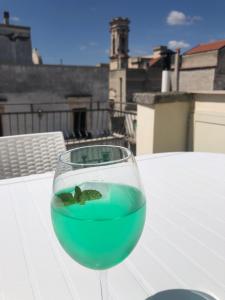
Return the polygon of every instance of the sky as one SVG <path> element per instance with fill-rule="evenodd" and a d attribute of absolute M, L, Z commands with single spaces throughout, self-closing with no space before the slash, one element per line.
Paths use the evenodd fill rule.
<path fill-rule="evenodd" d="M 120 16 L 129 18 L 130 22 L 129 47 L 131 56 L 141 56 L 150 55 L 154 47 L 160 45 L 166 45 L 172 48 L 180 47 L 184 51 L 200 43 L 204 43 L 225 38 L 225 20 L 224 16 L 225 6 L 225 0 L 178 0 L 112 0 L 81 0 L 83 1 L 71 0 L 0 0 L 0 11 L 1 19 L 4 10 L 10 11 L 11 19 L 11 24 L 30 26 L 32 35 L 32 47 L 38 48 L 45 64 L 58 64 L 61 60 L 63 64 L 76 65 L 94 65 L 98 63 L 107 63 L 109 60 L 108 56 L 110 44 L 109 22 L 112 18 Z"/>

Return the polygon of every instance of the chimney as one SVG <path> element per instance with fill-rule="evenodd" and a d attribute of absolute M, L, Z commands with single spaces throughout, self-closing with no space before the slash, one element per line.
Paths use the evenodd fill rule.
<path fill-rule="evenodd" d="M 167 53 L 167 46 L 160 45 L 160 46 L 155 47 L 153 50 L 153 57 L 159 57 L 165 53 L 166 51 Z"/>
<path fill-rule="evenodd" d="M 4 11 L 3 16 L 3 24 L 8 25 L 9 25 L 9 21 L 10 15 L 8 11 Z"/>
<path fill-rule="evenodd" d="M 171 76 L 170 72 L 171 66 L 171 54 L 168 50 L 167 48 L 164 48 L 162 52 L 161 51 L 162 63 L 163 68 L 162 73 L 161 91 L 162 92 L 170 92 L 171 86 Z"/>

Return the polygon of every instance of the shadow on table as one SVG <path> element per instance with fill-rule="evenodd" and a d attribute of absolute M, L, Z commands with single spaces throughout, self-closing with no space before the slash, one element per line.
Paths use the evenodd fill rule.
<path fill-rule="evenodd" d="M 215 298 L 205 293 L 198 291 L 189 290 L 179 289 L 175 289 L 171 290 L 168 290 L 162 291 L 158 293 L 147 298 L 146 300 L 216 300 Z"/>

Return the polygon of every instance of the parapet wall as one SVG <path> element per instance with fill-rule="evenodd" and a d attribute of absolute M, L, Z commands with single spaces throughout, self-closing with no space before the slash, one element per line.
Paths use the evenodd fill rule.
<path fill-rule="evenodd" d="M 75 66 L 53 65 L 14 65 L 0 65 L 0 72 L 1 76 L 0 85 L 0 99 L 4 99 L 8 103 L 26 103 L 59 102 L 64 102 L 70 96 L 88 96 L 94 101 L 108 101 L 108 67 L 106 66 L 95 67 L 89 66 Z"/>
<path fill-rule="evenodd" d="M 214 152 L 225 153 L 225 91 L 208 91 L 210 92 L 186 93 L 148 93 L 135 95 L 134 100 L 138 104 L 137 123 L 137 155 L 152 153 L 163 152 L 191 151 Z"/>

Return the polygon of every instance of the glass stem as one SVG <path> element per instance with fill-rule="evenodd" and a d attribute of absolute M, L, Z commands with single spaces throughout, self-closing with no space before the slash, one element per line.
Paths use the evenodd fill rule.
<path fill-rule="evenodd" d="M 109 300 L 109 293 L 108 286 L 107 275 L 107 271 L 105 270 L 101 271 L 99 271 L 100 288 L 101 294 L 101 300 Z"/>

